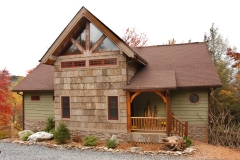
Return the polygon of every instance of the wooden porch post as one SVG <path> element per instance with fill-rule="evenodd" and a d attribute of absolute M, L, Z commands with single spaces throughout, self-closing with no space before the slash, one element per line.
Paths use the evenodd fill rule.
<path fill-rule="evenodd" d="M 171 130 L 171 116 L 170 101 L 170 93 L 168 89 L 166 92 L 166 96 L 167 100 L 166 101 L 166 105 L 167 119 L 167 127 L 166 125 L 167 129 L 167 136 L 170 136 Z"/>
<path fill-rule="evenodd" d="M 130 97 L 130 92 L 128 91 L 126 91 L 126 95 L 127 109 L 127 132 L 130 133 L 131 131 L 131 112 Z"/>

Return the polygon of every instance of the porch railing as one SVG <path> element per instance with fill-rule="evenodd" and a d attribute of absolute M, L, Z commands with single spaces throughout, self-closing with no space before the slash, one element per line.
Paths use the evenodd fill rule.
<path fill-rule="evenodd" d="M 185 136 L 187 137 L 188 135 L 188 122 L 182 123 L 184 122 L 182 122 L 172 115 L 171 116 L 171 134 L 173 131 L 176 135 L 177 134 L 182 137 Z"/>
<path fill-rule="evenodd" d="M 132 126 L 131 130 L 134 131 L 156 131 L 154 132 L 161 131 L 166 131 L 166 117 L 131 117 L 132 125 Z"/>

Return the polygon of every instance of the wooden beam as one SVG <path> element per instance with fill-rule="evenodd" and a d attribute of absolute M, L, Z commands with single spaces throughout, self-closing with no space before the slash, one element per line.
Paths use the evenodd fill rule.
<path fill-rule="evenodd" d="M 107 36 L 103 34 L 94 45 L 91 49 L 90 51 L 91 53 L 95 51 L 99 45 L 103 42 L 106 37 Z"/>
<path fill-rule="evenodd" d="M 89 51 L 90 49 L 90 22 L 88 21 L 86 21 L 86 26 L 85 30 L 86 38 L 85 45 L 86 51 Z"/>
<path fill-rule="evenodd" d="M 126 93 L 126 98 L 127 102 L 126 100 L 127 104 L 127 132 L 130 133 L 131 133 L 131 112 L 130 97 L 130 93 L 128 90 Z"/>
<path fill-rule="evenodd" d="M 159 95 L 163 100 L 166 104 L 166 102 L 167 100 L 165 96 L 159 91 L 155 91 L 155 94 Z"/>
<path fill-rule="evenodd" d="M 83 53 L 85 52 L 85 50 L 77 41 L 72 38 L 71 37 L 71 42 L 75 45 L 78 50 Z"/>
<path fill-rule="evenodd" d="M 170 93 L 168 89 L 166 92 L 166 107 L 167 121 L 167 136 L 170 136 L 171 130 L 171 115 L 170 100 Z"/>
<path fill-rule="evenodd" d="M 50 55 L 50 58 L 48 59 L 55 61 L 57 60 L 57 56 Z"/>
<path fill-rule="evenodd" d="M 140 94 L 142 92 L 135 92 L 134 95 L 133 94 L 130 100 L 131 104 L 132 102 L 136 96 Z"/>

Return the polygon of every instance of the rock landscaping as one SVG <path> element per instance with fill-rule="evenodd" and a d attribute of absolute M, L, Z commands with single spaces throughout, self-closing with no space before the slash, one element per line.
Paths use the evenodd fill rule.
<path fill-rule="evenodd" d="M 102 152 L 122 153 L 142 154 L 147 155 L 156 156 L 154 155 L 173 156 L 193 156 L 196 150 L 194 146 L 189 147 L 182 151 L 177 151 L 159 150 L 146 150 L 142 149 L 145 147 L 132 147 L 127 143 L 119 142 L 120 147 L 114 148 L 116 149 L 109 148 L 104 145 L 104 142 L 99 142 L 97 146 L 83 146 L 82 143 L 71 142 L 69 141 L 68 143 L 59 145 L 55 143 L 54 142 L 53 140 L 47 141 L 38 142 L 36 141 L 23 141 L 17 138 L 14 139 L 4 139 L 0 140 L 0 142 L 6 142 L 15 144 L 19 144 L 23 146 L 35 145 L 44 146 L 48 148 L 53 148 L 63 150 L 92 150 Z M 152 144 L 139 144 L 139 146 L 149 145 L 147 146 L 154 145 Z M 164 145 L 160 144 L 158 144 L 162 146 Z"/>

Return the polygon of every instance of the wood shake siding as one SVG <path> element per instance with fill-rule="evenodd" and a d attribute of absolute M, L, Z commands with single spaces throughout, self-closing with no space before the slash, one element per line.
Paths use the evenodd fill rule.
<path fill-rule="evenodd" d="M 180 89 L 182 90 L 171 91 L 171 108 L 174 114 L 179 120 L 183 121 L 187 121 L 190 125 L 193 124 L 200 124 L 204 125 L 208 123 L 208 90 L 206 89 L 191 89 L 193 90 L 187 89 Z M 193 93 L 194 93 L 198 94 L 200 99 L 198 103 L 196 104 L 192 104 L 189 100 L 189 96 Z"/>
<path fill-rule="evenodd" d="M 30 120 L 42 120 L 46 121 L 49 116 L 53 116 L 54 114 L 54 107 L 53 96 L 53 92 L 25 92 L 24 95 L 24 107 L 25 119 Z M 32 101 L 31 99 L 31 95 L 36 95 L 36 94 L 40 96 L 40 100 L 38 101 Z"/>

